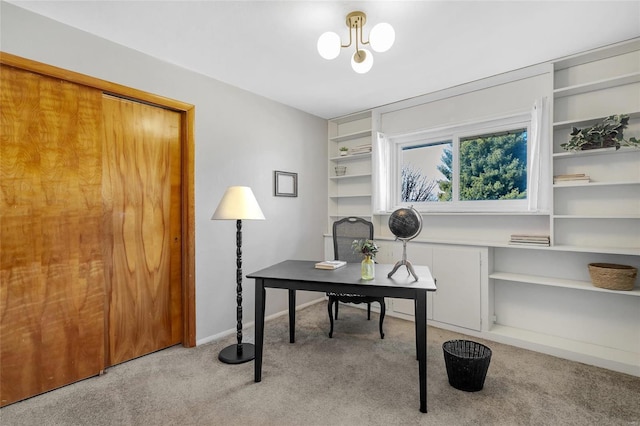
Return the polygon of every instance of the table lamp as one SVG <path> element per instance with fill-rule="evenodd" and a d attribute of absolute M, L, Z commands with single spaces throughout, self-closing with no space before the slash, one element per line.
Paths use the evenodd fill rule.
<path fill-rule="evenodd" d="M 236 220 L 236 253 L 237 257 L 236 262 L 237 270 L 236 274 L 237 292 L 237 344 L 231 345 L 223 349 L 219 355 L 219 360 L 225 363 L 232 364 L 238 364 L 250 361 L 255 358 L 255 348 L 253 344 L 248 343 L 242 344 L 242 253 L 241 249 L 242 241 L 242 220 L 266 220 L 251 189 L 245 186 L 232 186 L 227 188 L 211 219 L 214 220 Z"/>

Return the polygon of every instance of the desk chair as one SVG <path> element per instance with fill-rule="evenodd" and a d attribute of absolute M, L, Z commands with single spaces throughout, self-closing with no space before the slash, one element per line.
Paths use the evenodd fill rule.
<path fill-rule="evenodd" d="M 362 259 L 362 254 L 353 253 L 352 244 L 354 240 L 361 239 L 373 239 L 374 233 L 374 228 L 372 223 L 361 218 L 355 217 L 347 217 L 334 222 L 333 227 L 334 260 L 342 260 L 351 263 L 361 263 Z M 379 328 L 381 339 L 384 339 L 383 324 L 386 308 L 384 297 L 374 297 L 355 294 L 348 294 L 328 292 L 328 311 L 330 322 L 330 328 L 329 337 L 332 338 L 334 325 L 334 320 L 333 307 L 335 304 L 335 319 L 338 320 L 338 310 L 339 302 L 356 304 L 367 303 L 367 319 L 370 320 L 372 302 L 378 302 L 380 306 L 380 313 Z"/>

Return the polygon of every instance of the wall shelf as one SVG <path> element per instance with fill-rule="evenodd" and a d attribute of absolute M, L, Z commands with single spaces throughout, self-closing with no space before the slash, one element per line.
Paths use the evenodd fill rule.
<path fill-rule="evenodd" d="M 372 155 L 372 153 L 363 153 L 361 154 L 353 154 L 342 156 L 337 156 L 329 158 L 330 161 L 338 162 L 347 161 L 361 160 L 365 159 L 370 160 Z"/>
<path fill-rule="evenodd" d="M 561 128 L 581 127 L 593 124 L 600 121 L 605 117 L 599 115 L 597 116 L 585 117 L 562 121 L 553 123 L 554 130 L 563 129 Z M 630 119 L 640 118 L 640 111 L 623 112 L 628 115 L 629 115 Z M 617 113 L 613 113 L 610 115 L 614 115 Z M 586 150 L 581 152 L 587 152 Z"/>
<path fill-rule="evenodd" d="M 351 175 L 347 174 L 340 176 L 330 176 L 329 179 L 334 180 L 351 179 L 356 178 L 369 177 L 369 178 L 373 175 L 370 173 L 363 173 L 359 174 L 353 174 Z"/>
<path fill-rule="evenodd" d="M 602 90 L 618 86 L 640 82 L 640 72 L 635 72 L 627 74 L 597 81 L 562 88 L 554 90 L 554 98 L 557 99 L 563 97 L 571 96 L 598 90 Z"/>
<path fill-rule="evenodd" d="M 371 194 L 369 193 L 367 194 L 351 194 L 347 195 L 343 194 L 335 195 L 329 195 L 329 198 L 335 198 L 333 199 L 342 198 L 354 198 L 371 197 Z"/>
<path fill-rule="evenodd" d="M 607 220 L 612 219 L 632 219 L 630 220 L 640 219 L 640 215 L 636 214 L 631 214 L 627 215 L 553 215 L 552 218 L 555 219 L 603 219 Z"/>
<path fill-rule="evenodd" d="M 364 138 L 372 136 L 371 135 L 371 129 L 367 129 L 369 130 L 365 130 L 342 135 L 329 138 L 329 141 L 338 143 L 356 139 Z"/>
<path fill-rule="evenodd" d="M 617 150 L 614 148 L 603 148 L 590 150 L 570 152 L 561 152 L 553 153 L 553 159 L 566 159 L 584 157 L 588 156 L 611 155 L 616 155 L 634 153 L 640 153 L 640 148 L 623 146 Z"/>
<path fill-rule="evenodd" d="M 593 286 L 591 282 L 550 277 L 546 277 L 534 275 L 503 272 L 494 272 L 489 275 L 491 279 L 503 281 L 507 281 L 547 286 L 566 288 L 585 291 L 592 291 L 627 296 L 640 296 L 640 289 L 634 289 L 630 291 L 618 291 L 605 289 Z"/>
<path fill-rule="evenodd" d="M 607 368 L 633 375 L 640 376 L 640 365 L 638 361 L 640 354 L 599 345 L 579 341 L 509 326 L 494 324 L 491 328 L 489 334 L 494 336 L 495 340 L 509 344 L 517 344 L 522 347 L 574 360 L 579 362 L 602 365 Z"/>
<path fill-rule="evenodd" d="M 615 186 L 623 186 L 636 185 L 640 185 L 640 181 L 628 181 L 606 182 L 592 182 L 594 181 L 584 184 L 577 184 L 579 183 L 574 184 L 570 183 L 558 184 L 554 184 L 553 187 L 557 189 L 560 188 L 587 188 L 592 187 Z"/>

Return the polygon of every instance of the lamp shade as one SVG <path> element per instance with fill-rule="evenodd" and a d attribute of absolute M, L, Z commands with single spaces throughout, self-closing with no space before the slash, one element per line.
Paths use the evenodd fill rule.
<path fill-rule="evenodd" d="M 378 23 L 371 31 L 369 37 L 371 48 L 376 52 L 385 52 L 391 48 L 394 43 L 395 39 L 395 32 L 393 28 L 390 24 L 386 23 Z"/>
<path fill-rule="evenodd" d="M 331 32 L 325 32 L 319 37 L 317 44 L 317 48 L 320 55 L 325 59 L 330 60 L 335 59 L 339 55 L 341 48 L 341 43 L 340 38 L 337 33 Z"/>
<path fill-rule="evenodd" d="M 265 217 L 251 189 L 245 186 L 232 186 L 227 188 L 211 219 L 214 220 L 265 220 Z"/>
<path fill-rule="evenodd" d="M 361 49 L 353 55 L 351 61 L 351 65 L 353 70 L 358 73 L 361 74 L 367 73 L 372 67 L 373 63 L 373 55 L 367 49 Z"/>

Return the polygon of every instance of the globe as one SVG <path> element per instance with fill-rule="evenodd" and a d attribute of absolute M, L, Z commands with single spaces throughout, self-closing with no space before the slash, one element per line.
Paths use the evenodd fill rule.
<path fill-rule="evenodd" d="M 391 231 L 398 239 L 409 240 L 415 238 L 421 232 L 422 226 L 422 219 L 420 214 L 412 207 L 408 208 L 399 208 L 392 213 L 389 219 L 389 227 Z"/>

